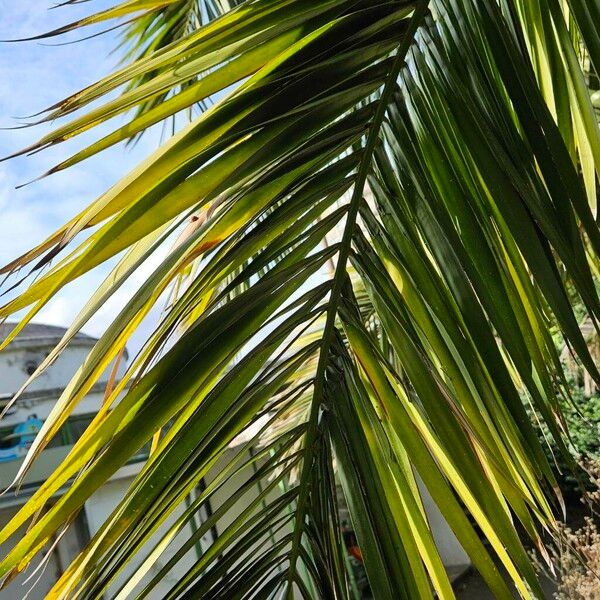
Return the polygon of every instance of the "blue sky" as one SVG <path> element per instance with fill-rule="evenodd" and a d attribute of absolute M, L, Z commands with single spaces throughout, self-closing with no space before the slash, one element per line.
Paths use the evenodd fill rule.
<path fill-rule="evenodd" d="M 20 189 L 14 187 L 33 179 L 55 164 L 101 134 L 99 130 L 29 157 L 21 157 L 0 163 L 0 263 L 4 264 L 44 238 L 109 187 L 159 144 L 159 131 L 148 133 L 134 149 L 117 146 L 72 168 Z M 110 54 L 116 43 L 116 35 L 112 33 L 71 45 L 54 45 L 61 42 L 77 39 L 92 30 L 82 30 L 66 36 L 47 40 L 5 44 L 0 44 L 0 126 L 7 127 L 20 124 L 15 118 L 35 113 L 106 74 L 115 66 L 118 57 Z M 47 0 L 0 0 L 0 39 L 27 37 L 53 29 L 115 3 L 104 0 L 95 0 L 70 7 L 48 10 L 52 3 Z M 66 326 L 107 271 L 107 267 L 86 276 L 70 286 L 41 313 L 35 320 Z M 0 155 L 4 156 L 33 142 L 49 130 L 49 126 L 36 126 L 27 129 L 0 131 Z M 146 274 L 140 273 L 136 281 L 118 293 L 84 330 L 97 336 Z M 132 343 L 135 350 L 143 334 L 143 330 Z"/>

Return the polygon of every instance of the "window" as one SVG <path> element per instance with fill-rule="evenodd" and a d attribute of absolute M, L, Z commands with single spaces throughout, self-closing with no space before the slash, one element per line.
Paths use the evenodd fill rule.
<path fill-rule="evenodd" d="M 39 366 L 37 361 L 33 360 L 27 360 L 25 364 L 25 371 L 29 376 L 33 375 L 37 368 Z"/>
<path fill-rule="evenodd" d="M 88 414 L 82 415 L 73 416 L 69 419 L 65 425 L 69 428 L 69 435 L 71 444 L 75 443 L 83 434 L 89 425 L 92 421 L 94 416 L 93 414 Z"/>

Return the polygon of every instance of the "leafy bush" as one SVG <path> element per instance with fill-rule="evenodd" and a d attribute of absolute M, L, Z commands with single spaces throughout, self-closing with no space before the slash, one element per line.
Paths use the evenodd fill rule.
<path fill-rule="evenodd" d="M 562 401 L 562 407 L 571 438 L 571 445 L 570 449 L 579 462 L 590 460 L 600 460 L 600 395 L 596 394 L 590 397 L 585 396 L 581 387 L 575 381 L 572 390 L 573 403 Z M 549 444 L 546 442 L 552 438 L 546 429 L 539 429 L 539 433 L 543 439 L 543 446 L 554 469 L 558 482 L 565 495 L 578 494 L 579 490 L 579 485 L 576 478 L 553 442 Z M 586 488 L 590 491 L 594 488 L 591 484 L 589 475 L 584 471 L 579 474 Z"/>

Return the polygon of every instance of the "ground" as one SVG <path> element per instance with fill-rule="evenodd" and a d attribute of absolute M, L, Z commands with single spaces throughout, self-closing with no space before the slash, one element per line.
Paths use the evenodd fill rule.
<path fill-rule="evenodd" d="M 489 590 L 480 575 L 472 569 L 458 580 L 454 586 L 457 600 L 495 600 L 494 596 Z M 547 600 L 553 600 L 553 593 L 556 589 L 555 583 L 543 578 L 541 582 L 544 593 Z M 518 594 L 514 590 L 514 597 L 519 598 Z"/>

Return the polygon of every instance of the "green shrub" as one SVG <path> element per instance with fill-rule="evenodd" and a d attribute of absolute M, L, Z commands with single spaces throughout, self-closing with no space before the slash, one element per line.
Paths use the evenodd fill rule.
<path fill-rule="evenodd" d="M 581 387 L 576 382 L 572 388 L 573 403 L 562 401 L 562 407 L 571 437 L 571 445 L 570 449 L 580 463 L 588 459 L 600 460 L 600 395 L 596 394 L 590 397 L 585 396 Z M 544 448 L 555 471 L 557 479 L 561 488 L 566 495 L 578 492 L 579 488 L 577 480 L 553 441 L 549 445 L 544 438 L 544 432 L 547 439 L 551 439 L 547 431 L 538 430 L 542 440 Z M 586 488 L 591 489 L 589 478 L 587 474 L 582 472 L 580 476 Z"/>

